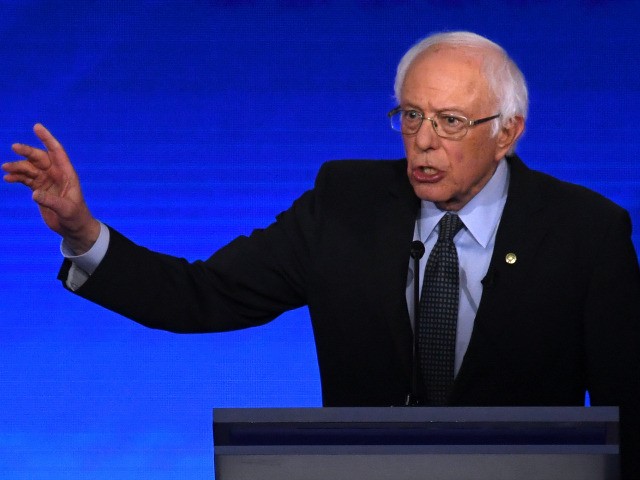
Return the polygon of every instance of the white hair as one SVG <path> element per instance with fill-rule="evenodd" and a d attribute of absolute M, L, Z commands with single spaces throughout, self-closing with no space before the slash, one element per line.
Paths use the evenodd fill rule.
<path fill-rule="evenodd" d="M 502 47 L 486 38 L 471 32 L 459 31 L 432 34 L 417 43 L 407 51 L 398 64 L 394 87 L 395 98 L 400 103 L 400 94 L 408 68 L 417 57 L 426 50 L 440 46 L 460 47 L 475 50 L 489 50 L 495 54 L 483 55 L 483 70 L 490 89 L 498 103 L 498 107 L 501 114 L 500 121 L 501 125 L 506 125 L 514 116 L 520 116 L 526 120 L 528 109 L 528 94 L 526 82 L 522 73 L 518 67 Z M 493 136 L 498 133 L 500 126 L 497 121 L 493 123 Z"/>

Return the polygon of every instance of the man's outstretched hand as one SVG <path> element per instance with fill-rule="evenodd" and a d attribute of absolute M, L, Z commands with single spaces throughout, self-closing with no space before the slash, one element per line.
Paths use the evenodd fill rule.
<path fill-rule="evenodd" d="M 84 200 L 78 177 L 63 147 L 53 135 L 42 124 L 35 124 L 34 132 L 46 149 L 41 149 L 18 143 L 12 145 L 12 150 L 24 159 L 3 164 L 2 168 L 6 173 L 3 180 L 10 183 L 21 183 L 33 190 L 32 198 L 38 205 L 42 217 L 49 228 L 62 236 L 69 247 L 77 254 L 81 254 L 90 249 L 97 239 L 100 232 L 100 224 L 91 214 Z"/>

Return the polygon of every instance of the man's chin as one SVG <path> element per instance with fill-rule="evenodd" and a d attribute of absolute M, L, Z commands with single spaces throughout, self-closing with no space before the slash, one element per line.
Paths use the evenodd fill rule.
<path fill-rule="evenodd" d="M 446 202 L 450 197 L 443 192 L 441 190 L 437 185 L 431 185 L 423 183 L 411 182 L 414 192 L 418 198 L 422 200 L 431 202 L 435 203 Z"/>
<path fill-rule="evenodd" d="M 416 185 L 413 185 L 414 192 L 420 200 L 434 203 L 440 210 L 455 211 L 460 209 L 463 205 L 454 197 L 450 196 L 431 185 L 420 184 Z"/>

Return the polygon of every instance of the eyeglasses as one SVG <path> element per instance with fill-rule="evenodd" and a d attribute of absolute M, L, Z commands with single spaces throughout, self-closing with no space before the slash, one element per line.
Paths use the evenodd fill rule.
<path fill-rule="evenodd" d="M 412 109 L 405 110 L 400 107 L 396 107 L 388 113 L 391 123 L 391 127 L 395 130 L 407 135 L 413 135 L 418 132 L 424 120 L 428 120 L 432 125 L 434 130 L 438 136 L 453 140 L 460 140 L 465 136 L 469 128 L 474 126 L 500 117 L 500 113 L 487 117 L 475 120 L 470 120 L 463 116 L 446 113 L 438 113 L 433 117 L 426 117 L 422 112 Z"/>

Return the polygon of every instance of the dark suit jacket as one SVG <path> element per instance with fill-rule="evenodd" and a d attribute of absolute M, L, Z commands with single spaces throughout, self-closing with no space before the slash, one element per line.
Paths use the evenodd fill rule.
<path fill-rule="evenodd" d="M 331 161 L 322 167 L 313 190 L 305 193 L 269 227 L 235 240 L 205 261 L 193 263 L 148 251 L 113 231 L 107 256 L 84 286 L 76 293 L 150 327 L 179 332 L 221 331 L 264 324 L 286 310 L 308 304 L 314 330 L 325 406 L 401 405 L 410 387 L 412 336 L 405 296 L 410 245 L 419 203 L 407 179 L 405 161 Z M 627 212 L 598 194 L 528 169 L 517 157 L 512 157 L 510 187 L 469 346 L 450 398 L 450 405 L 581 405 L 588 389 L 593 405 L 622 405 L 625 449 L 640 446 L 640 276 L 636 254 L 630 239 L 631 225 Z M 516 263 L 504 261 L 507 253 L 516 254 Z"/>

